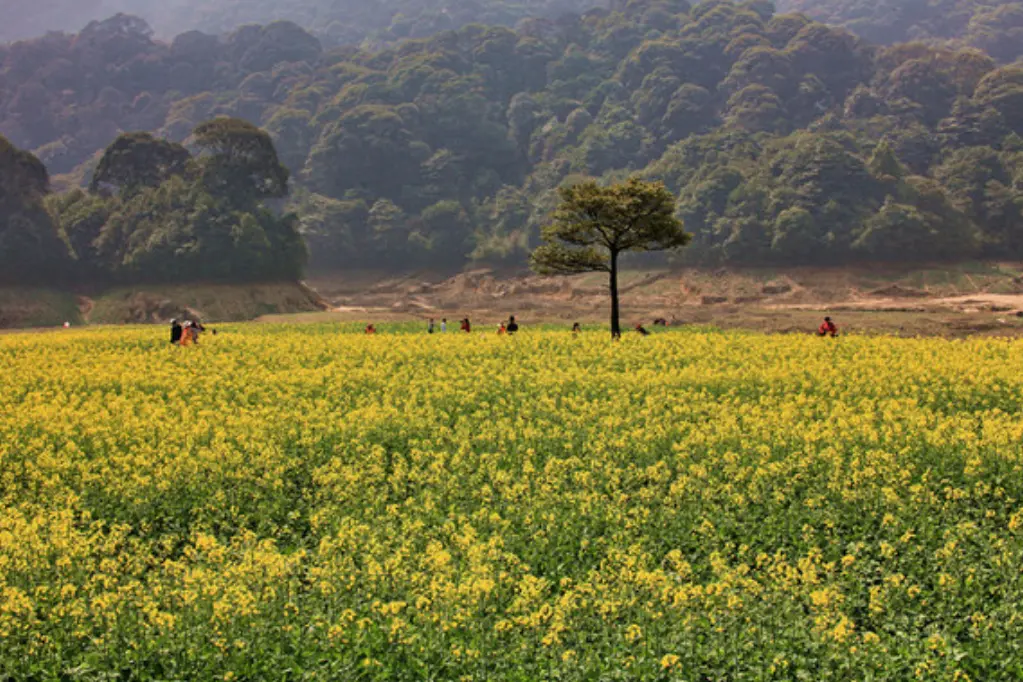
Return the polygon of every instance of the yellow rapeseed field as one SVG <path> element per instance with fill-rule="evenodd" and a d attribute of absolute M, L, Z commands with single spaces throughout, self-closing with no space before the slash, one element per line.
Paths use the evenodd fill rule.
<path fill-rule="evenodd" d="M 1023 678 L 1023 417 L 1023 343 L 1001 340 L 948 341 L 674 332 L 610 342 L 604 332 L 527 331 L 515 337 L 410 334 L 391 329 L 369 337 L 330 326 L 238 326 L 187 349 L 169 346 L 162 329 L 114 329 L 0 336 L 0 680 L 1015 680 Z"/>

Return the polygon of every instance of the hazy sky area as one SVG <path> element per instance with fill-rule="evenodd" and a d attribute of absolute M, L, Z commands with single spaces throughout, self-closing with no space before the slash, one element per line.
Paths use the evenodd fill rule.
<path fill-rule="evenodd" d="M 177 12 L 186 11 L 186 19 L 189 13 L 182 3 L 172 0 L 0 0 L 0 15 L 4 16 L 0 28 L 0 40 L 9 41 L 34 37 L 53 31 L 77 32 L 92 20 L 106 18 L 119 12 L 129 12 L 143 17 L 155 27 Z"/>

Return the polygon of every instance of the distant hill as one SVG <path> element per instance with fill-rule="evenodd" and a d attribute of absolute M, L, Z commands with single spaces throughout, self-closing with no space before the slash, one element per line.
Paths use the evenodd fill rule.
<path fill-rule="evenodd" d="M 327 45 L 358 44 L 365 40 L 384 42 L 432 35 L 440 31 L 458 28 L 469 23 L 481 23 L 510 26 L 527 17 L 555 17 L 567 12 L 576 12 L 607 3 L 603 0 L 395 0 L 289 0 L 285 3 L 266 0 L 34 0 L 4 0 L 0 2 L 4 19 L 0 26 L 0 42 L 32 38 L 50 31 L 76 32 L 92 21 L 106 19 L 118 13 L 132 14 L 146 20 L 160 37 L 168 37 L 194 30 L 215 34 L 229 33 L 244 25 L 269 23 L 280 20 L 291 21 L 313 32 Z"/>
<path fill-rule="evenodd" d="M 221 38 L 189 32 L 167 42 L 153 39 L 144 21 L 121 15 L 72 35 L 53 35 L 0 48 L 0 133 L 40 158 L 64 184 L 87 180 L 98 153 L 121 131 L 143 129 L 183 142 L 197 123 L 223 114 L 244 119 L 268 129 L 293 180 L 291 201 L 315 271 L 351 267 L 456 267 L 468 262 L 523 263 L 563 184 L 590 177 L 609 182 L 636 173 L 663 181 L 679 198 L 679 213 L 696 237 L 682 258 L 701 263 L 835 263 L 889 260 L 1011 259 L 1023 253 L 1023 70 L 1011 64 L 1023 49 L 1022 41 L 997 58 L 957 43 L 876 45 L 798 14 L 777 14 L 769 2 L 713 0 L 692 7 L 684 0 L 632 0 L 559 20 L 531 19 L 510 27 L 472 25 L 380 49 L 326 48 L 316 37 L 290 21 L 242 28 Z"/>
<path fill-rule="evenodd" d="M 1023 39 L 1023 3 L 1012 0 L 781 0 L 778 5 L 786 11 L 803 12 L 815 20 L 843 26 L 871 41 L 884 44 L 919 40 L 928 41 L 950 41 L 984 50 L 997 59 L 1010 61 L 1018 57 Z"/>

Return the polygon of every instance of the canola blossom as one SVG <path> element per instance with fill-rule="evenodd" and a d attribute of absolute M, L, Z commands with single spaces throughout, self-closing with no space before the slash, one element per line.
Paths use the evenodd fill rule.
<path fill-rule="evenodd" d="M 339 333 L 338 327 L 237 325 L 191 348 L 171 347 L 160 329 L 105 329 L 0 337 L 0 680 L 1010 680 L 1023 678 L 1023 512 L 1023 342 L 991 339 L 961 341 L 783 336 L 687 331 L 609 341 L 605 334 L 531 330 L 514 336 Z"/>

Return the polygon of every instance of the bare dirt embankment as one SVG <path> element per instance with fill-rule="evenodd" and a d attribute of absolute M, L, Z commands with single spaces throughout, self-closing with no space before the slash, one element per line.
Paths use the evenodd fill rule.
<path fill-rule="evenodd" d="M 88 294 L 21 289 L 0 289 L 0 328 L 53 327 L 68 321 L 74 325 L 161 323 L 172 317 L 197 317 L 206 321 L 272 320 L 277 321 L 404 321 L 448 318 L 451 322 L 467 315 L 480 324 L 494 323 L 512 313 L 526 323 L 605 323 L 608 314 L 607 279 L 603 274 L 544 278 L 525 271 L 502 271 L 480 268 L 455 274 L 363 272 L 312 278 L 307 282 L 239 285 L 203 284 L 118 289 Z M 954 266 L 916 267 L 745 269 L 694 269 L 626 271 L 621 280 L 623 323 L 627 325 L 663 318 L 676 325 L 706 325 L 774 332 L 804 332 L 815 329 L 822 315 L 831 314 L 845 331 L 907 335 L 964 336 L 978 334 L 1023 335 L 1023 273 L 1022 263 L 974 263 Z"/>
<path fill-rule="evenodd" d="M 331 307 L 318 294 L 303 283 L 284 282 L 252 284 L 195 284 L 122 288 L 97 292 L 79 293 L 23 288 L 0 288 L 0 329 L 61 326 L 65 321 L 75 326 L 83 324 L 138 324 L 163 323 L 172 318 L 194 318 L 218 322 L 251 320 L 264 315 L 306 313 L 326 310 Z"/>
<path fill-rule="evenodd" d="M 814 328 L 822 314 L 833 314 L 847 330 L 910 335 L 923 334 L 959 336 L 977 333 L 1023 334 L 1023 269 L 1023 263 L 974 263 L 965 265 L 903 268 L 894 267 L 756 269 L 695 269 L 628 271 L 621 280 L 623 322 L 631 323 L 663 318 L 674 324 L 707 324 L 727 328 L 741 327 L 766 331 L 803 331 Z M 453 320 L 468 315 L 485 323 L 512 314 L 533 322 L 602 322 L 607 316 L 607 282 L 604 274 L 546 278 L 523 272 L 476 269 L 453 275 L 418 273 L 397 276 L 378 272 L 355 272 L 311 279 L 309 284 L 334 306 L 331 314 L 308 319 L 334 319 L 392 321 L 446 317 Z"/>

